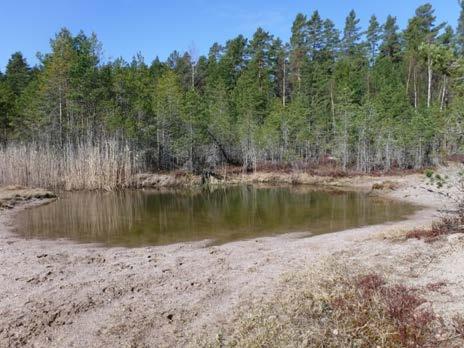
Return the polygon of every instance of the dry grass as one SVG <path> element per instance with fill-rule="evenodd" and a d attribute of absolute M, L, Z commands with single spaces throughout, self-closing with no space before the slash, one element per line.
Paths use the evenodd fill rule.
<path fill-rule="evenodd" d="M 94 146 L 89 142 L 80 143 L 76 145 L 68 144 L 58 151 L 50 146 L 36 143 L 10 145 L 0 149 L 0 185 L 21 185 L 31 187 L 44 187 L 56 189 L 74 190 L 87 189 L 112 189 L 125 186 L 132 175 L 137 170 L 136 159 L 127 145 L 122 144 L 112 140 L 102 140 L 100 144 Z"/>
<path fill-rule="evenodd" d="M 340 264 L 332 262 L 304 273 L 288 275 L 278 295 L 270 299 L 245 305 L 236 313 L 235 321 L 220 333 L 210 346 L 247 347 L 270 347 L 274 346 L 291 347 L 433 347 L 442 346 L 446 347 L 462 342 L 462 321 L 457 317 L 453 322 L 453 326 L 445 326 L 444 322 L 434 314 L 416 289 L 397 284 L 390 284 L 381 275 L 367 271 L 356 270 Z"/>
<path fill-rule="evenodd" d="M 397 169 L 386 172 L 384 171 L 373 171 L 367 173 L 350 168 L 343 170 L 339 165 L 334 162 L 328 161 L 322 161 L 316 164 L 312 164 L 297 162 L 291 164 L 287 163 L 282 164 L 269 162 L 259 162 L 255 168 L 255 172 L 260 173 L 286 174 L 290 175 L 303 173 L 311 176 L 328 177 L 336 179 L 345 178 L 351 178 L 359 176 L 370 176 L 379 177 L 387 175 L 392 176 L 401 176 L 418 173 L 421 170 L 405 170 Z M 244 170 L 243 166 L 238 166 L 225 165 L 215 168 L 216 172 L 226 176 L 235 176 L 244 174 Z M 246 173 L 251 174 L 251 170 Z"/>
<path fill-rule="evenodd" d="M 386 180 L 380 183 L 377 183 L 373 184 L 372 189 L 373 190 L 395 190 L 399 188 L 399 184 L 395 182 Z"/>

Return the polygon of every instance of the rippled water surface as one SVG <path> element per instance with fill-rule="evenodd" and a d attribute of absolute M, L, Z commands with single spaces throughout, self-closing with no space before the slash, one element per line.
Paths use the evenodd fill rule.
<path fill-rule="evenodd" d="M 319 191 L 309 187 L 275 187 L 267 188 L 248 186 L 239 186 L 209 190 L 164 192 L 150 191 L 125 191 L 105 193 L 87 192 L 67 193 L 62 195 L 60 199 L 50 204 L 26 210 L 18 216 L 17 232 L 29 238 L 65 238 L 80 242 L 96 242 L 111 246 L 130 246 L 157 245 L 188 241 L 210 239 L 217 243 L 292 232 L 308 232 L 314 234 L 328 233 L 345 229 L 403 219 L 414 212 L 416 207 L 403 203 L 374 198 L 360 192 L 339 192 Z"/>

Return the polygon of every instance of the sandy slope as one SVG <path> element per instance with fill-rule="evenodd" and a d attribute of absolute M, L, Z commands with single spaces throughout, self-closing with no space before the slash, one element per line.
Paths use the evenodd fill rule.
<path fill-rule="evenodd" d="M 418 241 L 392 242 L 383 237 L 420 225 L 427 225 L 440 214 L 436 211 L 446 205 L 452 209 L 452 202 L 436 194 L 427 191 L 423 174 L 390 178 L 360 178 L 340 180 L 337 184 L 367 188 L 376 182 L 391 180 L 399 183 L 399 189 L 381 194 L 423 205 L 425 208 L 406 221 L 352 230 L 309 238 L 291 235 L 231 243 L 226 245 L 210 247 L 201 242 L 133 249 L 115 248 L 102 248 L 86 245 L 78 245 L 65 241 L 22 240 L 9 232 L 12 213 L 0 213 L 0 346 L 73 347 L 155 346 L 159 347 L 195 345 L 195 336 L 204 332 L 214 335 L 218 327 L 227 322 L 230 312 L 244 300 L 261 297 L 274 292 L 282 274 L 307 267 L 326 256 L 335 255 L 350 262 L 363 262 L 393 279 L 414 284 L 426 284 L 443 281 L 447 284 L 441 290 L 426 295 L 440 313 L 450 317 L 456 311 L 464 313 L 464 303 L 460 300 L 464 294 L 464 241 L 458 236 L 452 236 L 452 241 L 444 241 L 433 245 Z M 443 170 L 452 175 L 457 171 L 454 167 Z"/>

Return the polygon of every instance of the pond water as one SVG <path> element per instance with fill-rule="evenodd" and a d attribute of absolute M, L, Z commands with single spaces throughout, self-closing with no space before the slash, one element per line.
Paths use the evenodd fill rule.
<path fill-rule="evenodd" d="M 322 191 L 309 187 L 269 187 L 240 186 L 207 190 L 162 192 L 154 191 L 124 191 L 103 193 L 91 192 L 64 193 L 60 199 L 50 204 L 26 210 L 17 216 L 17 232 L 28 238 L 65 238 L 79 242 L 95 242 L 110 246 L 125 246 L 132 247 L 150 245 L 159 245 L 208 239 L 218 244 L 232 241 L 293 232 L 307 232 L 313 234 L 329 233 L 351 228 L 404 219 L 418 208 L 408 204 L 371 197 L 362 192 Z"/>

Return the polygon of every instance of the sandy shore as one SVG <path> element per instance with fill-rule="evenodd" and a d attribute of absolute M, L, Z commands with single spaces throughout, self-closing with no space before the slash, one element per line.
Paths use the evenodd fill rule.
<path fill-rule="evenodd" d="M 421 205 L 422 209 L 405 221 L 361 228 L 303 239 L 298 234 L 236 242 L 218 246 L 209 246 L 201 242 L 132 249 L 118 248 L 104 248 L 88 245 L 79 245 L 66 241 L 23 240 L 11 233 L 12 215 L 25 208 L 24 204 L 0 214 L 0 346 L 69 347 L 128 347 L 151 346 L 164 347 L 196 345 L 196 337 L 202 335 L 214 336 L 220 327 L 227 324 L 231 312 L 241 303 L 275 293 L 282 274 L 306 268 L 326 257 L 333 256 L 367 264 L 392 279 L 413 284 L 425 284 L 444 281 L 447 285 L 442 293 L 425 294 L 436 311 L 446 317 L 458 313 L 464 314 L 464 240 L 459 234 L 433 245 L 415 240 L 392 242 L 390 236 L 418 226 L 426 226 L 440 216 L 439 209 L 452 209 L 452 202 L 444 197 L 428 191 L 423 174 L 398 177 L 363 177 L 339 180 L 336 185 L 347 185 L 366 189 L 388 180 L 395 182 L 396 189 L 376 192 L 380 195 Z M 453 176 L 454 169 L 443 169 Z M 33 200 L 28 204 L 39 204 Z"/>

